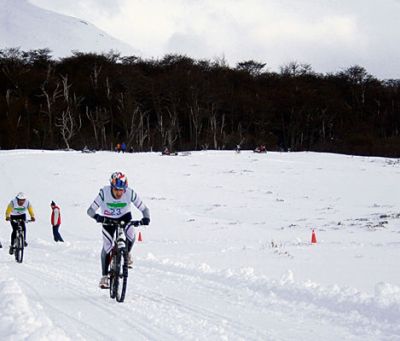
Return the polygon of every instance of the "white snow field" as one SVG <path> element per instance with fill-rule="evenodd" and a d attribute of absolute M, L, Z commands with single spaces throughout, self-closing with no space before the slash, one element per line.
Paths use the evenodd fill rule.
<path fill-rule="evenodd" d="M 157 153 L 120 154 L 111 152 L 82 153 L 77 151 L 0 150 L 0 173 L 1 205 L 4 211 L 9 201 L 21 190 L 27 194 L 36 212 L 37 222 L 28 225 L 28 243 L 23 264 L 18 264 L 8 253 L 11 226 L 3 219 L 0 225 L 0 237 L 3 247 L 0 251 L 0 340 L 395 340 L 400 340 L 400 193 L 399 189 L 400 161 L 394 159 L 311 153 L 278 153 L 256 154 L 252 152 L 215 151 L 197 152 L 175 156 L 162 156 Z M 136 243 L 133 250 L 134 266 L 130 271 L 125 302 L 119 303 L 110 299 L 108 291 L 97 288 L 100 277 L 101 226 L 87 216 L 86 210 L 102 186 L 106 186 L 112 171 L 125 171 L 132 186 L 151 210 L 151 225 L 140 230 L 144 241 Z M 54 243 L 49 219 L 51 199 L 60 205 L 63 219 L 60 231 L 66 243 Z M 311 244 L 312 228 L 316 232 L 317 244 Z M 140 212 L 134 209 L 134 218 L 141 218 Z"/>

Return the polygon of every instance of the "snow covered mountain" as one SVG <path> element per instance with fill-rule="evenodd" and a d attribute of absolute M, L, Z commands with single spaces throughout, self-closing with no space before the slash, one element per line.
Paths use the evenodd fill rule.
<path fill-rule="evenodd" d="M 37 7 L 26 0 L 0 0 L 0 48 L 20 47 L 24 51 L 33 49 L 48 48 L 51 50 L 54 57 L 62 57 L 71 55 L 71 50 L 77 50 L 83 52 L 93 52 L 100 53 L 115 50 L 119 52 L 123 55 L 136 55 L 140 52 L 131 46 L 112 37 L 88 22 L 77 18 L 63 15 Z"/>

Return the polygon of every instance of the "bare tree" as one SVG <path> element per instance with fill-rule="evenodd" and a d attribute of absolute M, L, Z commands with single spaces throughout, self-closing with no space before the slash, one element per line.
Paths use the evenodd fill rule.
<path fill-rule="evenodd" d="M 167 140 L 169 149 L 172 150 L 175 143 L 179 136 L 180 130 L 179 131 L 178 113 L 174 105 L 171 111 L 169 108 L 166 109 L 169 115 L 169 125 L 167 131 Z"/>
<path fill-rule="evenodd" d="M 59 82 L 56 83 L 55 88 L 51 89 L 49 88 L 49 84 L 46 80 L 46 82 L 42 84 L 40 88 L 41 92 L 40 96 L 45 98 L 46 103 L 45 107 L 42 108 L 41 112 L 47 116 L 48 124 L 48 128 L 50 139 L 50 144 L 53 145 L 54 143 L 54 122 L 55 108 L 57 100 L 62 96 L 63 91 L 60 86 Z"/>
<path fill-rule="evenodd" d="M 242 124 L 240 121 L 238 124 L 237 132 L 238 131 L 240 142 L 238 144 L 240 147 L 245 141 L 244 133 L 243 129 Z"/>
<path fill-rule="evenodd" d="M 202 129 L 201 116 L 201 110 L 200 106 L 198 102 L 198 98 L 197 94 L 193 92 L 192 95 L 192 103 L 189 107 L 190 125 L 191 130 L 190 128 L 191 140 L 194 135 L 194 149 L 197 150 L 198 148 L 198 142 L 200 134 Z"/>
<path fill-rule="evenodd" d="M 5 112 L 7 120 L 7 130 L 10 134 L 9 135 L 9 142 L 14 148 L 18 148 L 18 131 L 22 124 L 22 117 L 20 111 L 21 104 L 19 103 L 18 98 L 11 89 L 7 89 L 5 96 L 5 104 L 6 102 Z"/>
<path fill-rule="evenodd" d="M 109 116 L 107 110 L 102 108 L 96 107 L 94 111 L 90 111 L 86 105 L 86 109 L 85 113 L 90 122 L 93 132 L 96 145 L 96 149 L 106 148 L 106 139 L 105 126 L 109 121 Z M 101 137 L 102 141 L 99 141 Z"/>
<path fill-rule="evenodd" d="M 97 90 L 99 81 L 99 77 L 101 73 L 102 69 L 102 68 L 101 64 L 99 67 L 96 63 L 93 67 L 93 71 L 91 75 L 90 76 L 91 81 L 94 88 L 95 89 Z"/>
<path fill-rule="evenodd" d="M 60 128 L 60 132 L 67 149 L 70 149 L 70 141 L 75 134 L 80 130 L 82 124 L 81 122 L 80 115 L 77 123 L 77 121 L 68 107 L 67 110 L 63 111 L 60 118 L 57 119 L 56 127 Z"/>
<path fill-rule="evenodd" d="M 348 78 L 352 85 L 353 99 L 354 97 L 355 102 L 359 103 L 364 106 L 365 103 L 365 96 L 367 84 L 374 78 L 368 74 L 365 68 L 358 65 L 354 65 L 347 69 L 341 74 Z"/>
<path fill-rule="evenodd" d="M 150 133 L 149 135 L 150 129 L 150 118 L 148 112 L 143 112 L 145 111 L 140 110 L 139 114 L 139 120 L 136 132 L 137 132 L 136 137 L 137 135 L 137 143 L 139 147 L 139 151 L 144 149 L 144 143 L 148 138 L 149 140 Z"/>
<path fill-rule="evenodd" d="M 67 149 L 70 149 L 70 141 L 77 133 L 81 129 L 82 123 L 78 108 L 82 100 L 75 95 L 71 96 L 70 93 L 71 84 L 69 84 L 68 80 L 68 76 L 61 76 L 62 82 L 62 90 L 64 103 L 66 108 L 62 111 L 61 115 L 57 120 L 56 125 L 59 129 Z"/>
<path fill-rule="evenodd" d="M 281 74 L 292 77 L 296 77 L 301 76 L 308 74 L 313 74 L 313 71 L 311 65 L 306 63 L 300 63 L 296 61 L 294 61 L 280 67 Z"/>
<path fill-rule="evenodd" d="M 138 103 L 130 98 L 121 93 L 118 100 L 118 106 L 122 116 L 126 139 L 128 147 L 132 145 L 135 140 L 139 147 L 142 151 L 145 140 L 149 137 L 149 131 L 146 127 L 144 123 L 145 117 L 148 116 L 148 113 L 144 111 Z"/>
<path fill-rule="evenodd" d="M 213 102 L 210 109 L 210 127 L 213 141 L 214 149 L 218 149 L 218 141 L 220 140 L 224 141 L 226 139 L 224 138 L 225 132 L 225 114 L 222 115 L 220 123 L 219 121 L 218 123 L 216 106 Z"/>
<path fill-rule="evenodd" d="M 246 61 L 237 63 L 236 69 L 239 70 L 244 71 L 253 76 L 259 76 L 262 72 L 262 71 L 266 64 L 264 63 L 257 62 L 253 60 L 250 60 Z"/>
<path fill-rule="evenodd" d="M 165 121 L 164 120 L 164 116 L 162 112 L 157 112 L 157 124 L 156 128 L 159 133 L 161 137 L 161 142 L 163 146 L 167 144 L 167 133 L 168 133 Z"/>

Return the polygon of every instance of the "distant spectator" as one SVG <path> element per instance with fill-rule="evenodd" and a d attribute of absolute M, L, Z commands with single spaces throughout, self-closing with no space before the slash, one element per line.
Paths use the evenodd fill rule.
<path fill-rule="evenodd" d="M 165 147 L 163 151 L 162 150 L 162 155 L 170 155 L 170 151 L 169 151 L 168 147 Z"/>
<path fill-rule="evenodd" d="M 256 148 L 254 151 L 254 152 L 259 153 L 265 153 L 267 152 L 266 147 L 265 145 L 261 145 L 257 147 Z"/>
<path fill-rule="evenodd" d="M 240 144 L 236 145 L 236 152 L 239 153 L 240 153 L 241 149 L 240 145 L 238 145 Z"/>
<path fill-rule="evenodd" d="M 51 206 L 52 211 L 51 216 L 51 224 L 53 229 L 53 233 L 54 241 L 57 242 L 64 242 L 64 241 L 59 232 L 59 228 L 61 224 L 61 217 L 60 208 L 56 205 L 54 201 L 52 201 L 50 206 Z"/>
<path fill-rule="evenodd" d="M 125 153 L 127 148 L 126 144 L 125 143 L 124 141 L 121 145 L 121 149 L 122 153 Z"/>
<path fill-rule="evenodd" d="M 134 149 L 132 145 L 129 149 L 129 152 L 132 153 L 134 152 Z"/>
<path fill-rule="evenodd" d="M 121 150 L 121 145 L 119 142 L 116 146 L 115 151 L 119 153 Z"/>

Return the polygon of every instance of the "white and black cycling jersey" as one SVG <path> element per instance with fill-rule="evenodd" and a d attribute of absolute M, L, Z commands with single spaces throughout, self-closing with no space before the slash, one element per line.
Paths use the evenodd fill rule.
<path fill-rule="evenodd" d="M 99 207 L 103 216 L 108 218 L 117 219 L 125 215 L 126 213 L 131 212 L 131 202 L 139 210 L 141 211 L 144 217 L 149 217 L 149 210 L 134 190 L 128 187 L 123 194 L 119 199 L 114 198 L 112 194 L 112 186 L 106 186 L 101 189 L 98 195 L 94 200 L 88 210 L 88 213 L 92 218 Z"/>

